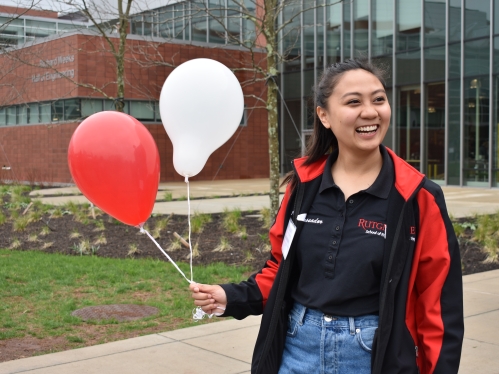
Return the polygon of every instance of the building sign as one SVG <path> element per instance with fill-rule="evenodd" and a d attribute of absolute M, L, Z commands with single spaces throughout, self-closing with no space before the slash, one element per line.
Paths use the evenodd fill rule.
<path fill-rule="evenodd" d="M 48 81 L 52 81 L 66 77 L 71 78 L 71 79 L 75 77 L 75 69 L 58 70 L 54 70 L 59 66 L 74 62 L 76 56 L 72 55 L 67 55 L 65 56 L 58 56 L 52 59 L 48 60 L 40 60 L 39 67 L 46 68 L 53 68 L 53 71 L 40 74 L 32 75 L 31 79 L 33 83 Z"/>

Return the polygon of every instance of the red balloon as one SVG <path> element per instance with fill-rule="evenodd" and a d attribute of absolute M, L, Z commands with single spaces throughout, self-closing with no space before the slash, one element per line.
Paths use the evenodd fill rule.
<path fill-rule="evenodd" d="M 126 224 L 134 226 L 142 226 L 151 214 L 156 198 L 160 175 L 160 166 L 158 149 L 152 136 L 146 128 L 136 119 L 126 114 L 113 111 L 104 111 L 92 115 L 86 119 L 78 126 L 71 139 L 68 151 L 68 161 L 71 174 L 80 191 L 95 205 L 116 219 Z"/>

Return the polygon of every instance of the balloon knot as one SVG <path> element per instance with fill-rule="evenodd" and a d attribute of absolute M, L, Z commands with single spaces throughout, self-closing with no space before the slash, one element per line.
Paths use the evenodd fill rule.
<path fill-rule="evenodd" d="M 188 177 L 189 176 L 185 176 L 185 183 L 188 183 L 189 182 Z"/>
<path fill-rule="evenodd" d="M 140 233 L 144 234 L 145 232 L 144 228 L 142 226 L 138 229 L 140 229 Z"/>

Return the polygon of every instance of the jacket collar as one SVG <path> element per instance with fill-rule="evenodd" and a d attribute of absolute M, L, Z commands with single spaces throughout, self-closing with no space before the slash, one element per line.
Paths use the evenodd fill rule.
<path fill-rule="evenodd" d="M 381 147 L 385 148 L 392 159 L 394 165 L 395 175 L 395 187 L 405 200 L 407 201 L 420 185 L 424 177 L 425 176 L 399 157 L 389 148 L 381 145 Z M 307 157 L 298 158 L 293 161 L 296 172 L 301 182 L 304 183 L 308 182 L 322 175 L 329 155 L 324 155 L 316 162 L 310 165 L 303 165 L 307 158 Z"/>

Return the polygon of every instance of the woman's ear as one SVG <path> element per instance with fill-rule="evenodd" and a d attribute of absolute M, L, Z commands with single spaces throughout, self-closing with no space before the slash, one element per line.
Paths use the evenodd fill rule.
<path fill-rule="evenodd" d="M 316 111 L 318 117 L 321 122 L 325 128 L 330 129 L 330 125 L 328 121 L 326 109 L 323 108 L 319 106 L 317 106 Z"/>

